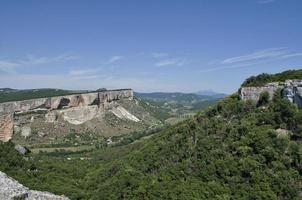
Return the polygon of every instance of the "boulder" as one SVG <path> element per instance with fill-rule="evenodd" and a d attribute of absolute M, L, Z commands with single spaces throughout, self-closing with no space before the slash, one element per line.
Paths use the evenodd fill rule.
<path fill-rule="evenodd" d="M 30 151 L 28 149 L 18 144 L 15 145 L 15 150 L 19 152 L 20 154 L 24 155 L 28 153 Z"/>
<path fill-rule="evenodd" d="M 27 126 L 25 126 L 21 128 L 21 136 L 25 138 L 27 138 L 31 136 L 32 134 L 31 128 Z"/>
<path fill-rule="evenodd" d="M 39 131 L 38 134 L 39 137 L 45 137 L 47 134 L 43 132 Z"/>

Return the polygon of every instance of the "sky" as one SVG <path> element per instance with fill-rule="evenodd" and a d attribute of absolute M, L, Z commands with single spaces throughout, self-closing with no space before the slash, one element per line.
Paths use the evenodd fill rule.
<path fill-rule="evenodd" d="M 264 73 L 275 73 L 290 69 L 302 69 L 302 0 L 136 0 L 28 0 L 24 1 L 14 0 L 0 0 L 0 88 L 6 87 L 22 89 L 37 88 L 90 89 L 106 88 L 110 89 L 125 88 L 132 88 L 136 91 L 145 92 L 193 92 L 201 90 L 213 90 L 218 92 L 229 93 L 236 91 L 242 82 L 249 76 Z"/>

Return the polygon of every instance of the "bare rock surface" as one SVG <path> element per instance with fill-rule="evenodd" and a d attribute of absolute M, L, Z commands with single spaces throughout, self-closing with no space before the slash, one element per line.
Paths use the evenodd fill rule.
<path fill-rule="evenodd" d="M 113 107 L 111 110 L 112 113 L 119 118 L 123 119 L 127 119 L 135 122 L 139 122 L 140 120 L 135 116 L 129 112 L 124 108 L 121 106 L 115 106 L 117 107 Z"/>
<path fill-rule="evenodd" d="M 13 118 L 11 114 L 6 114 L 1 116 L 0 117 L 0 140 L 5 141 L 5 142 L 11 139 L 11 138 L 13 134 L 13 126 L 14 126 L 13 122 Z"/>
<path fill-rule="evenodd" d="M 296 103 L 299 108 L 302 108 L 302 80 L 287 80 L 284 82 L 279 82 L 269 83 L 264 86 L 260 87 L 242 87 L 240 91 L 240 96 L 242 100 L 249 100 L 258 101 L 262 92 L 268 92 L 270 100 L 271 99 L 272 99 L 275 92 L 279 89 L 283 90 L 283 97 L 287 99 L 292 103 Z"/>
<path fill-rule="evenodd" d="M 43 192 L 32 190 L 30 190 L 15 180 L 9 177 L 4 173 L 0 171 L 0 199 L 3 200 L 12 200 L 16 199 L 33 200 L 68 200 L 68 198 L 67 197 L 55 195 L 51 193 L 47 192 Z"/>
<path fill-rule="evenodd" d="M 21 128 L 21 136 L 25 138 L 27 138 L 31 136 L 32 135 L 32 131 L 30 127 L 26 126 L 25 126 Z"/>
<path fill-rule="evenodd" d="M 77 125 L 82 124 L 87 121 L 91 120 L 100 116 L 101 116 L 102 111 L 98 106 L 94 105 L 93 106 L 89 106 L 75 107 L 63 110 L 60 111 L 64 119 L 65 120 L 72 124 L 73 124 Z"/>
<path fill-rule="evenodd" d="M 0 141 L 7 141 L 12 138 L 14 131 L 14 125 L 19 127 L 20 130 L 15 129 L 17 134 L 20 131 L 23 138 L 29 138 L 32 134 L 31 126 L 33 128 L 33 132 L 42 131 L 35 128 L 31 125 L 41 123 L 40 119 L 43 118 L 44 122 L 49 123 L 53 123 L 57 122 L 59 118 L 63 119 L 73 125 L 79 125 L 85 123 L 85 122 L 99 117 L 105 114 L 110 108 L 110 104 L 121 99 L 133 99 L 133 91 L 130 89 L 124 89 L 120 90 L 112 90 L 79 94 L 44 98 L 34 99 L 19 101 L 0 103 Z M 40 137 L 44 137 L 46 134 L 39 134 Z M 132 120 L 135 121 L 137 120 L 129 115 Z M 27 119 L 26 116 L 30 116 L 31 114 L 31 118 Z M 51 125 L 49 124 L 45 126 Z"/>

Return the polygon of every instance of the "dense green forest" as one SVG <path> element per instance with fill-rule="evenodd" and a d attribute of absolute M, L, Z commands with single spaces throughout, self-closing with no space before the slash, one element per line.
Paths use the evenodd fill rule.
<path fill-rule="evenodd" d="M 89 91 L 75 91 L 71 90 L 51 89 L 35 89 L 21 90 L 17 90 L 6 88 L 2 88 L 4 89 L 0 89 L 0 103 L 4 102 L 15 101 L 26 100 L 30 99 L 41 98 L 57 96 L 71 95 L 72 94 L 85 93 Z"/>
<path fill-rule="evenodd" d="M 13 143 L 0 144 L 0 170 L 5 172 L 30 188 L 49 191 L 58 194 L 64 194 L 73 199 L 224 199 L 272 199 L 297 200 L 302 198 L 302 110 L 281 97 L 281 91 L 277 91 L 270 103 L 263 98 L 259 103 L 248 101 L 241 101 L 237 93 L 223 99 L 218 104 L 199 113 L 194 117 L 160 131 L 149 138 L 122 146 L 110 147 L 103 147 L 97 150 L 72 155 L 67 152 L 59 152 L 51 154 L 28 155 L 24 158 L 13 150 Z"/>
<path fill-rule="evenodd" d="M 246 79 L 242 85 L 242 87 L 261 86 L 265 85 L 266 83 L 273 82 L 283 82 L 288 79 L 302 79 L 302 70 L 290 70 L 279 73 L 273 74 L 268 74 L 264 73 L 257 76 L 251 76 L 250 78 Z"/>

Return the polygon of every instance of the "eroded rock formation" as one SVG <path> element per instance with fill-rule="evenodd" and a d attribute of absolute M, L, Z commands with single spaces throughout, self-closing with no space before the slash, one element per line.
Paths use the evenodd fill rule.
<path fill-rule="evenodd" d="M 5 142 L 11 139 L 13 132 L 13 114 L 2 114 L 4 115 L 0 115 L 0 140 L 5 141 Z"/>
<path fill-rule="evenodd" d="M 242 87 L 240 90 L 240 96 L 242 100 L 252 100 L 257 102 L 259 100 L 261 93 L 266 92 L 268 92 L 270 99 L 272 99 L 275 92 L 280 88 L 283 92 L 283 97 L 288 99 L 291 102 L 297 104 L 299 108 L 302 108 L 302 80 L 286 80 L 285 82 L 281 82 L 269 83 L 262 87 Z"/>
<path fill-rule="evenodd" d="M 60 115 L 65 121 L 75 125 L 78 125 L 103 115 L 105 111 L 112 108 L 112 103 L 118 100 L 125 99 L 133 100 L 133 91 L 130 89 L 125 89 L 123 90 L 112 90 L 97 92 L 81 94 L 54 97 L 34 99 L 21 101 L 1 103 L 0 106 L 0 140 L 7 141 L 12 137 L 14 126 L 19 128 L 19 124 L 25 124 L 21 121 L 14 125 L 14 115 L 24 115 L 30 113 L 44 113 L 45 122 L 54 124 Z M 24 127 L 20 130 L 24 137 L 29 137 L 31 133 L 27 127 L 26 131 Z M 130 116 L 129 120 L 138 121 L 138 119 Z M 32 122 L 36 119 L 32 116 L 29 121 Z"/>

